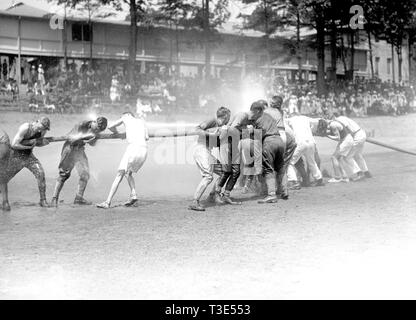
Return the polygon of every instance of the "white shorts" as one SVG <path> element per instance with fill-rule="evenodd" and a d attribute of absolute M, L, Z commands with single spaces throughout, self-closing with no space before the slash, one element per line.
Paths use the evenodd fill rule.
<path fill-rule="evenodd" d="M 124 154 L 119 166 L 118 171 L 121 171 L 137 173 L 144 163 L 147 157 L 147 146 L 133 144 L 129 144 Z"/>
<path fill-rule="evenodd" d="M 337 146 L 335 151 L 334 156 L 342 156 L 347 157 L 353 148 L 354 144 L 354 142 L 353 138 L 349 133 L 343 140 L 339 142 Z"/>

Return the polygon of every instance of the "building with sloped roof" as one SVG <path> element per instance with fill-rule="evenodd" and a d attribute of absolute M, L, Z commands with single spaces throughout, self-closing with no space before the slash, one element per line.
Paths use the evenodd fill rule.
<path fill-rule="evenodd" d="M 122 18 L 118 12 L 115 16 L 110 15 L 105 18 L 92 17 L 90 25 L 84 16 L 77 14 L 67 14 L 64 27 L 64 16 L 58 15 L 54 11 L 35 7 L 20 1 L 13 6 L 0 11 L 0 62 L 7 58 L 9 65 L 15 60 L 17 65 L 16 78 L 22 79 L 22 57 L 31 60 L 50 58 L 61 64 L 65 56 L 71 62 L 90 60 L 102 63 L 110 62 L 114 63 L 127 61 L 129 53 L 129 22 Z M 233 71 L 237 74 L 243 74 L 251 70 L 263 70 L 269 68 L 276 74 L 293 79 L 298 69 L 298 63 L 295 56 L 291 55 L 284 45 L 284 37 L 277 36 L 270 41 L 274 56 L 270 63 L 264 44 L 264 38 L 257 32 L 244 32 L 228 27 L 228 30 L 221 30 L 212 41 L 211 73 L 218 76 L 224 69 Z M 148 26 L 138 25 L 138 31 L 136 60 L 144 73 L 148 64 L 157 64 L 174 65 L 184 74 L 202 75 L 205 63 L 204 39 L 202 31 L 164 26 Z M 383 80 L 397 80 L 397 56 L 384 41 L 380 41 L 373 44 L 373 63 L 376 75 Z M 355 49 L 355 76 L 370 77 L 369 51 L 366 43 L 358 43 Z M 302 70 L 304 79 L 314 80 L 317 68 L 316 51 L 305 46 L 302 53 Z M 405 47 L 403 54 L 403 80 L 409 80 L 408 63 L 409 58 Z M 344 76 L 344 61 L 339 60 L 337 67 L 338 77 Z M 303 33 L 302 41 L 313 40 L 314 32 L 310 30 Z M 330 54 L 329 49 L 326 53 L 326 66 L 330 67 Z"/>

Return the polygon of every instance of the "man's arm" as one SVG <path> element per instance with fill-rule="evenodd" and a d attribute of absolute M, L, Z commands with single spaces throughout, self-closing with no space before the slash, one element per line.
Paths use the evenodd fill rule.
<path fill-rule="evenodd" d="M 37 140 L 36 145 L 36 147 L 42 147 L 50 144 L 50 141 L 49 140 L 44 138 L 46 134 L 46 131 L 43 131 L 41 134 L 41 138 L 37 139 L 35 140 Z"/>
<path fill-rule="evenodd" d="M 21 143 L 24 139 L 24 137 L 27 132 L 29 128 L 29 124 L 27 124 L 27 123 L 20 126 L 17 133 L 12 142 L 12 148 L 18 150 L 29 150 L 33 149 L 36 144 L 36 139 L 32 139 L 28 141 L 31 145 L 30 146 L 26 146 Z"/>
<path fill-rule="evenodd" d="M 219 136 L 219 131 L 218 129 L 212 132 L 209 132 L 208 130 L 216 127 L 216 123 L 215 119 L 211 119 L 213 120 L 209 120 L 202 123 L 196 127 L 196 131 L 199 136 Z"/>
<path fill-rule="evenodd" d="M 118 133 L 117 127 L 118 127 L 123 124 L 123 119 L 121 118 L 119 119 L 111 124 L 111 125 L 108 126 L 108 129 L 112 132 L 116 134 Z"/>
<path fill-rule="evenodd" d="M 81 127 L 85 124 L 84 123 L 83 121 L 82 123 L 78 124 L 72 129 L 68 135 L 69 136 L 68 141 L 72 144 L 74 144 L 82 140 L 86 141 L 87 142 L 93 140 L 96 136 L 95 134 L 89 131 L 85 133 L 79 132 L 81 131 L 80 128 Z"/>
<path fill-rule="evenodd" d="M 307 117 L 309 121 L 310 127 L 311 130 L 313 135 L 316 135 L 318 130 L 319 124 L 319 118 L 315 118 Z"/>
<path fill-rule="evenodd" d="M 327 137 L 333 140 L 339 141 L 341 140 L 340 133 L 338 128 L 334 126 L 330 126 L 330 133 L 332 134 L 327 134 Z"/>
<path fill-rule="evenodd" d="M 236 114 L 230 123 L 230 127 L 240 129 L 246 124 L 248 124 L 248 116 L 245 112 L 241 112 Z"/>
<path fill-rule="evenodd" d="M 148 141 L 149 139 L 149 134 L 148 129 L 146 123 L 145 126 L 145 140 Z"/>

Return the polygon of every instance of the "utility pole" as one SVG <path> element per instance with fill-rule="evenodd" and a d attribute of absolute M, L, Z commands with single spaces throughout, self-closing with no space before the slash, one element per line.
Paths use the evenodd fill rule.
<path fill-rule="evenodd" d="M 302 58 L 301 47 L 300 28 L 301 22 L 300 17 L 299 6 L 297 6 L 296 11 L 296 51 L 297 55 L 298 71 L 298 78 L 301 83 L 302 81 Z"/>
<path fill-rule="evenodd" d="M 392 72 L 392 83 L 395 84 L 395 70 L 394 53 L 394 46 L 392 42 L 391 47 L 391 56 Z"/>
<path fill-rule="evenodd" d="M 68 70 L 67 48 L 67 5 L 65 2 L 64 7 L 64 17 L 62 34 L 63 40 L 64 59 L 64 64 L 65 72 L 69 71 Z"/>

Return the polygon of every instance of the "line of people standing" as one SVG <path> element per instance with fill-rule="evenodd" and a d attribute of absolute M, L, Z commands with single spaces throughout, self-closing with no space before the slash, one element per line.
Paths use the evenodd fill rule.
<path fill-rule="evenodd" d="M 230 195 L 242 171 L 245 178 L 244 192 L 257 176 L 261 186 L 260 193 L 266 196 L 257 203 L 276 203 L 279 197 L 286 200 L 289 198 L 288 189 L 300 189 L 301 185 L 306 186 L 325 186 L 320 166 L 320 160 L 314 135 L 318 135 L 321 124 L 325 124 L 325 135 L 339 142 L 332 158 L 335 176 L 327 182 L 356 181 L 372 177 L 362 154 L 366 138 L 365 131 L 354 121 L 344 116 L 338 117 L 332 116 L 331 120 L 313 119 L 294 111 L 286 118 L 282 107 L 283 101 L 282 96 L 274 96 L 269 103 L 263 100 L 256 101 L 250 106 L 250 111 L 237 113 L 232 117 L 229 109 L 224 107 L 218 109 L 215 116 L 197 126 L 198 140 L 194 148 L 194 159 L 200 171 L 202 178 L 195 191 L 193 200 L 189 207 L 190 210 L 206 211 L 200 200 L 205 191 L 214 180 L 214 175 L 218 176 L 213 188 L 208 197 L 208 202 L 237 205 L 242 203 L 232 199 Z"/>

